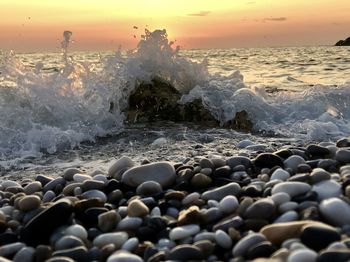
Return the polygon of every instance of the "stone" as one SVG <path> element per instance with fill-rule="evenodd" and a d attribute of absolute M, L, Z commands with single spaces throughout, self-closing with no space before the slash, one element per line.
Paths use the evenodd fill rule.
<path fill-rule="evenodd" d="M 71 236 L 67 235 L 62 237 L 57 241 L 56 240 L 55 246 L 55 250 L 61 250 L 68 249 L 80 246 L 84 246 L 84 244 L 82 240 L 81 239 L 74 236 Z"/>
<path fill-rule="evenodd" d="M 317 197 L 318 201 L 322 201 L 322 200 L 334 197 L 339 197 L 342 193 L 341 185 L 333 180 L 325 180 L 327 181 L 322 181 L 317 183 L 313 185 L 312 190 L 313 191 L 317 193 Z"/>
<path fill-rule="evenodd" d="M 311 261 L 316 261 L 318 255 L 315 251 L 307 249 L 301 248 L 302 249 L 297 249 L 292 251 L 288 257 L 287 262 L 293 262 L 308 261 L 313 262 Z"/>
<path fill-rule="evenodd" d="M 167 187 L 171 186 L 174 182 L 176 177 L 175 169 L 170 163 L 166 162 L 159 162 L 155 163 L 147 164 L 141 166 L 133 167 L 126 171 L 122 176 L 121 182 L 131 187 L 136 187 L 144 182 L 149 181 L 155 181 L 159 183 L 163 187 Z"/>
<path fill-rule="evenodd" d="M 0 257 L 11 257 L 23 248 L 25 247 L 25 244 L 20 242 L 15 242 L 17 243 L 13 243 L 1 246 L 0 249 Z"/>
<path fill-rule="evenodd" d="M 219 209 L 222 213 L 229 214 L 230 214 L 236 211 L 239 205 L 239 203 L 236 197 L 231 195 L 227 196 L 222 199 L 221 200 L 219 204 Z"/>
<path fill-rule="evenodd" d="M 199 224 L 201 221 L 201 214 L 198 206 L 192 206 L 187 209 L 183 210 L 179 213 L 179 215 L 177 223 L 180 226 L 188 224 Z"/>
<path fill-rule="evenodd" d="M 239 142 L 236 146 L 236 147 L 241 149 L 244 148 L 248 147 L 249 146 L 254 145 L 254 142 L 253 142 L 249 140 L 243 140 Z"/>
<path fill-rule="evenodd" d="M 64 256 L 54 256 L 56 257 L 52 257 L 44 261 L 47 262 L 75 262 L 75 260 L 71 258 Z M 36 260 L 39 261 L 43 261 L 41 260 Z"/>
<path fill-rule="evenodd" d="M 55 188 L 59 185 L 63 187 L 62 188 L 65 186 L 66 182 L 66 181 L 63 177 L 58 177 L 54 179 L 49 182 L 43 186 L 43 193 L 45 193 L 50 190 L 55 192 Z"/>
<path fill-rule="evenodd" d="M 120 181 L 124 172 L 128 169 L 135 166 L 135 164 L 133 160 L 128 157 L 124 156 L 123 156 L 112 164 L 109 169 L 108 172 L 108 176 L 112 177 Z"/>
<path fill-rule="evenodd" d="M 251 233 L 247 235 L 239 240 L 233 248 L 232 253 L 234 257 L 245 257 L 249 248 L 252 246 L 264 241 L 266 241 L 266 239 L 264 235 L 260 233 Z"/>
<path fill-rule="evenodd" d="M 116 249 L 117 249 L 121 248 L 123 244 L 127 241 L 129 237 L 127 233 L 125 232 L 114 232 L 112 233 L 105 233 L 98 236 L 93 240 L 93 245 L 98 247 L 101 248 L 106 245 L 110 244 L 114 244 L 115 248 Z"/>
<path fill-rule="evenodd" d="M 197 225 L 186 225 L 184 226 L 176 227 L 171 230 L 169 234 L 169 238 L 174 241 L 186 238 L 196 234 L 200 231 L 200 227 Z"/>
<path fill-rule="evenodd" d="M 183 261 L 200 260 L 203 258 L 201 250 L 197 247 L 193 245 L 183 244 L 175 247 L 171 250 L 168 256 L 168 260 Z"/>
<path fill-rule="evenodd" d="M 20 210 L 26 212 L 30 210 L 35 209 L 39 207 L 41 203 L 41 199 L 38 196 L 34 195 L 29 195 L 20 199 L 18 203 L 18 206 Z"/>
<path fill-rule="evenodd" d="M 62 176 L 65 180 L 70 181 L 74 180 L 73 179 L 73 176 L 78 173 L 82 173 L 81 172 L 79 169 L 75 168 L 69 168 L 65 170 Z"/>
<path fill-rule="evenodd" d="M 108 258 L 106 262 L 143 262 L 143 259 L 142 259 L 138 256 L 127 251 L 123 250 L 118 250 L 120 251 L 117 251 L 110 256 Z"/>
<path fill-rule="evenodd" d="M 228 234 L 222 230 L 217 230 L 215 233 L 215 240 L 218 245 L 225 249 L 228 249 L 232 247 L 232 240 Z"/>
<path fill-rule="evenodd" d="M 85 192 L 80 196 L 84 199 L 91 199 L 96 198 L 103 202 L 106 202 L 107 201 L 107 197 L 102 191 L 98 190 L 90 190 Z"/>
<path fill-rule="evenodd" d="M 291 199 L 290 195 L 284 192 L 278 192 L 280 193 L 276 193 L 271 196 L 271 198 L 275 204 L 275 206 L 278 206 L 282 204 L 290 201 Z"/>
<path fill-rule="evenodd" d="M 284 166 L 285 168 L 289 168 L 293 170 L 295 173 L 297 170 L 299 165 L 302 164 L 306 164 L 306 161 L 301 156 L 297 155 L 293 155 L 289 157 L 284 161 Z"/>
<path fill-rule="evenodd" d="M 276 223 L 289 222 L 298 220 L 299 215 L 298 214 L 296 211 L 287 211 L 276 219 L 275 220 L 273 223 Z"/>
<path fill-rule="evenodd" d="M 242 156 L 234 156 L 232 157 L 227 159 L 226 162 L 228 166 L 232 169 L 239 165 L 243 165 L 246 168 L 251 168 L 253 167 L 253 163 L 252 162 L 248 157 Z"/>
<path fill-rule="evenodd" d="M 270 178 L 270 180 L 279 180 L 284 181 L 288 180 L 288 179 L 290 176 L 290 174 L 286 171 L 280 168 L 279 168 L 275 170 L 272 174 Z"/>
<path fill-rule="evenodd" d="M 105 183 L 101 181 L 95 180 L 89 179 L 91 180 L 86 180 L 82 183 L 81 187 L 83 191 L 96 190 L 103 190 L 105 186 Z"/>
<path fill-rule="evenodd" d="M 19 251 L 17 252 L 13 259 L 13 262 L 30 262 L 34 261 L 35 249 L 31 247 L 24 247 Z"/>
<path fill-rule="evenodd" d="M 164 191 L 163 190 L 162 187 L 158 182 L 154 181 L 145 181 L 137 187 L 136 191 L 137 195 L 144 196 L 154 196 L 159 194 Z"/>
<path fill-rule="evenodd" d="M 350 252 L 347 248 L 347 250 L 329 250 L 321 251 L 317 259 L 317 262 L 321 262 L 338 261 L 349 261 L 350 259 Z"/>
<path fill-rule="evenodd" d="M 149 213 L 149 208 L 141 201 L 137 199 L 134 200 L 133 200 L 128 204 L 128 208 L 127 213 L 128 211 L 128 216 L 133 217 L 140 217 L 147 216 Z"/>
<path fill-rule="evenodd" d="M 140 226 L 142 223 L 142 218 L 136 217 L 130 217 L 128 216 L 124 218 L 118 223 L 117 229 L 120 230 L 128 231 L 129 230 L 135 230 L 140 227 Z"/>
<path fill-rule="evenodd" d="M 42 184 L 40 182 L 36 181 L 35 181 L 33 182 L 32 182 L 28 184 L 24 187 L 24 193 L 28 195 L 33 194 L 36 192 L 41 191 L 42 189 Z"/>
<path fill-rule="evenodd" d="M 90 175 L 77 173 L 78 174 L 74 174 L 73 177 L 73 181 L 82 183 L 87 180 L 92 180 L 92 177 Z"/>
<path fill-rule="evenodd" d="M 261 153 L 255 158 L 253 162 L 256 167 L 263 168 L 272 168 L 276 166 L 284 167 L 282 166 L 284 166 L 282 158 L 274 154 L 270 153 Z"/>
<path fill-rule="evenodd" d="M 282 204 L 278 207 L 278 209 L 280 213 L 284 213 L 289 211 L 294 210 L 298 207 L 298 203 L 297 202 L 289 201 L 290 202 L 286 202 Z"/>
<path fill-rule="evenodd" d="M 212 180 L 209 176 L 206 175 L 201 173 L 198 173 L 194 175 L 191 180 L 191 185 L 196 188 L 206 188 L 211 184 Z"/>
<path fill-rule="evenodd" d="M 31 246 L 36 246 L 39 244 L 43 244 L 48 243 L 50 235 L 54 230 L 60 226 L 65 224 L 70 217 L 73 211 L 73 207 L 71 202 L 67 199 L 63 199 L 56 202 L 51 206 L 46 209 L 37 215 L 25 225 L 21 233 L 20 237 L 22 241 Z M 50 223 L 47 222 L 50 221 Z"/>
<path fill-rule="evenodd" d="M 42 201 L 44 203 L 51 202 L 56 196 L 56 194 L 51 190 L 47 191 L 43 196 Z"/>
<path fill-rule="evenodd" d="M 210 256 L 213 252 L 215 248 L 215 246 L 212 241 L 206 240 L 199 240 L 201 241 L 197 241 L 192 245 L 199 248 L 202 254 L 203 258 L 206 258 Z"/>
<path fill-rule="evenodd" d="M 139 242 L 138 238 L 134 237 L 132 238 L 131 238 L 126 241 L 121 248 L 123 250 L 129 251 L 131 252 L 135 250 L 139 244 Z"/>
<path fill-rule="evenodd" d="M 87 231 L 86 230 L 83 226 L 76 224 L 68 227 L 64 230 L 64 234 L 69 235 L 75 236 L 84 241 L 87 239 L 88 235 Z"/>
<path fill-rule="evenodd" d="M 350 205 L 338 198 L 330 198 L 322 201 L 320 205 L 319 204 L 319 209 L 325 220 L 329 223 L 336 226 L 340 226 L 340 227 L 345 225 L 350 224 Z"/>
<path fill-rule="evenodd" d="M 260 199 L 248 207 L 244 213 L 244 217 L 250 219 L 248 218 L 257 219 L 268 219 L 272 216 L 274 215 L 276 208 L 274 202 L 270 199 Z"/>
<path fill-rule="evenodd" d="M 335 157 L 335 161 L 336 159 L 339 163 L 343 164 L 347 164 L 350 163 L 350 150 L 344 149 L 340 149 L 336 152 Z"/>
<path fill-rule="evenodd" d="M 319 145 L 311 144 L 307 146 L 306 150 L 306 154 L 311 158 L 324 158 L 331 153 L 329 149 L 325 147 Z"/>
<path fill-rule="evenodd" d="M 283 182 L 275 185 L 272 189 L 272 195 L 278 193 L 282 192 L 286 193 L 291 197 L 293 197 L 304 194 L 311 190 L 311 186 L 309 184 L 301 182 Z"/>
<path fill-rule="evenodd" d="M 332 177 L 331 176 L 327 171 L 322 168 L 316 168 L 314 169 L 313 169 L 310 175 L 310 182 L 313 184 L 326 180 L 328 180 Z"/>
<path fill-rule="evenodd" d="M 239 184 L 235 182 L 233 182 L 223 186 L 209 190 L 204 192 L 201 196 L 202 199 L 207 201 L 208 200 L 213 200 L 220 201 L 225 197 L 229 195 L 237 196 L 241 192 L 241 188 Z"/>
<path fill-rule="evenodd" d="M 74 260 L 78 262 L 83 262 L 88 260 L 88 251 L 86 247 L 84 246 L 80 246 L 76 247 L 62 250 L 57 250 L 53 252 L 52 256 L 60 256 L 72 258 Z"/>
<path fill-rule="evenodd" d="M 337 241 L 340 241 L 341 237 L 337 230 L 334 229 L 330 227 L 324 227 L 324 226 L 309 224 L 311 225 L 307 225 L 302 228 L 301 237 L 300 235 L 301 242 L 310 248 L 316 251 L 320 251 L 321 249 L 325 249 L 330 244 Z"/>
<path fill-rule="evenodd" d="M 44 245 L 38 245 L 36 248 L 35 255 L 36 261 L 45 261 L 51 257 L 52 255 L 52 248 L 50 246 Z M 71 261 L 70 259 L 69 261 Z"/>
<path fill-rule="evenodd" d="M 114 210 L 110 210 L 110 211 L 103 213 L 98 216 L 98 226 L 101 230 L 103 232 L 109 232 L 114 230 L 121 219 L 120 215 Z"/>

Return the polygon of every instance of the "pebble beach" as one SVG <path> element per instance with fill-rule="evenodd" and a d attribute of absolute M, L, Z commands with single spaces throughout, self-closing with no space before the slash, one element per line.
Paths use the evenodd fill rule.
<path fill-rule="evenodd" d="M 350 256 L 350 142 L 347 138 L 332 142 L 310 143 L 303 146 L 288 145 L 269 150 L 247 139 L 238 140 L 236 147 L 241 149 L 256 148 L 253 155 L 238 153 L 228 156 L 218 154 L 187 156 L 182 161 L 152 160 L 141 160 L 119 155 L 101 171 L 72 168 L 58 170 L 55 176 L 39 174 L 32 177 L 13 180 L 2 179 L 0 185 L 0 261 L 61 261 L 105 261 L 109 262 L 128 261 L 293 261 L 348 261 Z"/>

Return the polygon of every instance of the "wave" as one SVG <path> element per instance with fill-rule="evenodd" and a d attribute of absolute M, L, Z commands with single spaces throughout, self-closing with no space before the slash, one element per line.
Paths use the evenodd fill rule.
<path fill-rule="evenodd" d="M 128 106 L 128 97 L 140 83 L 151 81 L 155 76 L 167 81 L 183 94 L 179 103 L 187 103 L 200 98 L 203 104 L 221 124 L 234 118 L 236 113 L 245 110 L 252 121 L 256 131 L 268 131 L 276 134 L 313 140 L 336 139 L 350 134 L 350 83 L 336 87 L 317 85 L 303 92 L 275 92 L 269 95 L 263 87 L 248 87 L 244 82 L 244 77 L 238 70 L 227 76 L 216 74 L 209 74 L 207 59 L 200 63 L 192 61 L 180 55 L 178 47 L 173 47 L 174 43 L 168 40 L 166 30 L 146 31 L 136 48 L 124 54 L 119 50 L 114 54 L 106 56 L 96 63 L 78 62 L 68 54 L 71 32 L 66 31 L 62 42 L 64 67 L 53 71 L 43 70 L 43 62 L 37 63 L 34 68 L 25 66 L 14 53 L 4 54 L 1 61 L 0 98 L 0 153 L 3 157 L 10 156 L 38 155 L 44 153 L 52 153 L 65 149 L 74 148 L 83 141 L 94 141 L 98 137 L 119 133 L 124 125 L 124 112 Z"/>

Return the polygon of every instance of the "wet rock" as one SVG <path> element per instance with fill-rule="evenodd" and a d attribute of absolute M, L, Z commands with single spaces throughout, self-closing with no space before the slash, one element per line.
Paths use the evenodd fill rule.
<path fill-rule="evenodd" d="M 169 254 L 168 257 L 169 260 L 176 260 L 185 261 L 196 260 L 200 260 L 203 258 L 201 250 L 197 247 L 192 245 L 182 244 L 184 245 L 179 245 L 172 249 Z"/>
<path fill-rule="evenodd" d="M 341 239 L 341 237 L 337 230 L 334 229 L 330 227 L 328 227 L 317 225 L 310 224 L 303 227 L 302 230 L 300 238 L 303 244 L 316 251 L 318 251 L 327 247 L 328 245 Z"/>
<path fill-rule="evenodd" d="M 261 153 L 253 161 L 255 166 L 261 168 L 271 168 L 277 166 L 283 167 L 284 166 L 282 158 L 276 155 L 269 153 Z"/>
<path fill-rule="evenodd" d="M 124 156 L 123 157 L 114 162 L 111 166 L 108 171 L 108 176 L 112 177 L 120 181 L 124 172 L 134 166 L 135 166 L 135 162 L 128 157 Z"/>

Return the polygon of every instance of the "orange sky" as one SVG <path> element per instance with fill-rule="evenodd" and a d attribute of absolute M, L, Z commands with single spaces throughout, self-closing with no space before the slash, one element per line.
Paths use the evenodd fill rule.
<path fill-rule="evenodd" d="M 283 46 L 316 45 L 334 44 L 338 40 L 350 36 L 350 0 L 344 0 L 200 0 L 180 0 L 174 1 L 158 0 L 20 0 L 0 0 L 0 49 L 13 49 L 19 52 L 28 51 L 59 51 L 63 30 L 73 31 L 74 43 L 71 48 L 75 50 L 114 50 L 121 44 L 123 48 L 131 48 L 135 47 L 145 27 L 151 30 L 167 28 L 169 38 L 184 48 L 217 48 L 240 47 Z M 132 27 L 137 25 L 138 29 Z"/>

